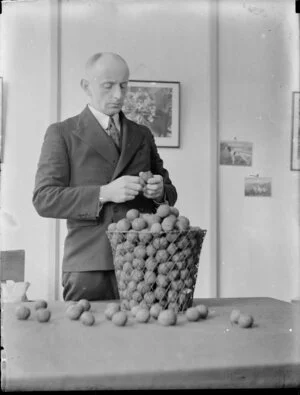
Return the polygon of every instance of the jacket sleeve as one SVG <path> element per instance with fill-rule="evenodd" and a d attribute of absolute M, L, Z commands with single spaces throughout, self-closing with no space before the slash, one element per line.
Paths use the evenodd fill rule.
<path fill-rule="evenodd" d="M 70 166 L 67 147 L 61 132 L 62 124 L 53 124 L 47 129 L 42 146 L 36 174 L 32 201 L 35 208 L 39 215 L 43 217 L 65 219 L 96 219 L 99 209 L 99 195 L 100 185 L 82 186 L 70 186 Z"/>
<path fill-rule="evenodd" d="M 163 178 L 165 194 L 165 199 L 170 204 L 168 205 L 174 206 L 177 200 L 177 192 L 175 187 L 170 180 L 168 171 L 164 168 L 163 161 L 159 155 L 155 141 L 153 136 L 150 130 L 148 130 L 149 134 L 149 137 L 151 141 L 151 170 L 153 174 L 160 174 Z"/>

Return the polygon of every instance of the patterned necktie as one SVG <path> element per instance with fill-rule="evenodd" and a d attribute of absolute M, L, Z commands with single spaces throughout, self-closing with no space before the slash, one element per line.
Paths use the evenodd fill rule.
<path fill-rule="evenodd" d="M 120 147 L 120 133 L 116 126 L 114 121 L 112 117 L 109 117 L 109 122 L 107 130 L 109 135 L 110 136 L 111 136 L 114 142 L 119 149 Z"/>

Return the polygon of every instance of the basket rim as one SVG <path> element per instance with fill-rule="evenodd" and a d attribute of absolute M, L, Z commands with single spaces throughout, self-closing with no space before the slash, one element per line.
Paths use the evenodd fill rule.
<path fill-rule="evenodd" d="M 112 233 L 110 234 L 117 233 L 126 234 L 130 232 L 136 232 L 138 233 L 142 231 L 147 232 L 153 234 L 159 234 L 174 233 L 178 234 L 192 232 L 198 232 L 207 233 L 207 229 L 203 229 L 199 227 L 195 226 L 193 227 L 191 227 L 187 230 L 182 231 L 180 230 L 174 229 L 169 231 L 165 231 L 163 230 L 159 232 L 151 232 L 150 229 L 145 228 L 141 230 L 130 229 L 126 231 L 114 230 L 106 230 L 106 233 Z"/>

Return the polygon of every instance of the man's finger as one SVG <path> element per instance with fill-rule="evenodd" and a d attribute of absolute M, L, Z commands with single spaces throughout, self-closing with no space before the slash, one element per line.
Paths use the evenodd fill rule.
<path fill-rule="evenodd" d="M 135 191 L 139 192 L 142 188 L 143 187 L 139 184 L 133 183 L 131 183 L 127 185 L 126 188 L 126 189 Z"/>
<path fill-rule="evenodd" d="M 148 184 L 155 184 L 162 183 L 163 181 L 162 177 L 160 175 L 156 175 L 151 178 L 147 180 Z"/>
<path fill-rule="evenodd" d="M 146 187 L 146 191 L 150 192 L 150 191 L 152 192 L 158 190 L 158 188 L 157 184 L 153 184 L 151 185 L 147 185 Z"/>
<path fill-rule="evenodd" d="M 139 183 L 140 178 L 137 176 L 124 176 L 126 177 L 126 181 L 130 183 Z"/>
<path fill-rule="evenodd" d="M 158 188 L 152 189 L 148 188 L 144 190 L 144 195 L 147 194 L 147 195 L 151 195 L 151 197 L 155 195 L 155 196 L 160 195 L 161 195 L 162 191 L 163 190 Z"/>
<path fill-rule="evenodd" d="M 148 198 L 152 198 L 152 193 L 151 195 L 148 191 L 144 191 L 144 196 Z"/>

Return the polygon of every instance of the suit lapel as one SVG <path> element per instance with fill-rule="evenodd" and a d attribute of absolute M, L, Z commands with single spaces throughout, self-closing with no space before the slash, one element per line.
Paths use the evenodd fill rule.
<path fill-rule="evenodd" d="M 103 129 L 98 122 L 87 106 L 80 115 L 77 128 L 72 132 L 77 136 L 83 141 L 89 145 L 94 149 L 108 161 L 112 164 L 116 156 L 119 156 L 117 149 L 111 139 Z"/>
<path fill-rule="evenodd" d="M 122 112 L 120 112 L 120 121 L 122 129 L 122 147 L 120 157 L 114 172 L 112 179 L 116 179 L 120 175 L 132 158 L 137 151 L 139 147 L 143 140 L 143 135 L 140 131 L 138 126 L 132 122 L 128 120 Z"/>

